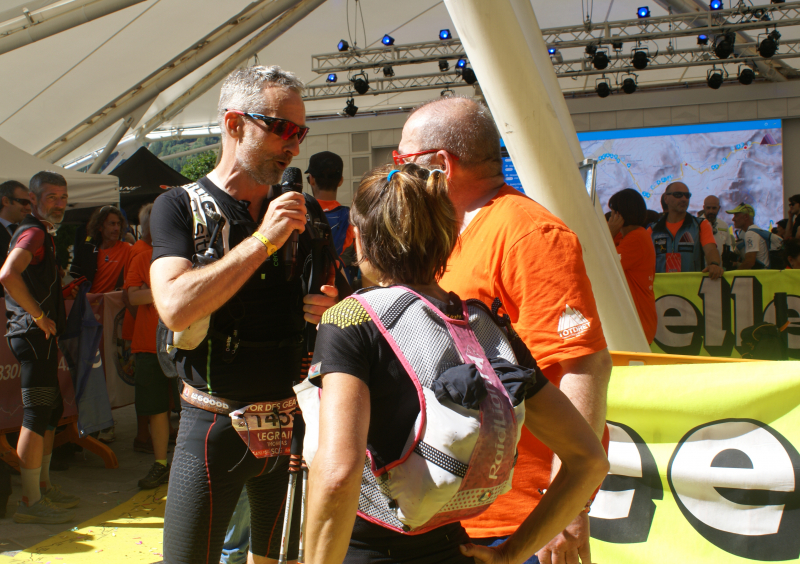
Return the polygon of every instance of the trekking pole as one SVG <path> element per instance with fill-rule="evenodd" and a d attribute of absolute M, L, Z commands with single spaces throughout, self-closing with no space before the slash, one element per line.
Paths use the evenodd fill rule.
<path fill-rule="evenodd" d="M 306 527 L 306 508 L 308 488 L 308 476 L 309 470 L 304 459 L 302 462 L 302 474 L 303 478 L 302 485 L 301 514 L 300 533 L 298 559 L 298 562 L 303 563 L 304 561 L 304 550 Z"/>
<path fill-rule="evenodd" d="M 279 564 L 286 564 L 288 551 L 291 535 L 291 526 L 297 487 L 298 473 L 302 472 L 303 464 L 302 455 L 305 426 L 299 407 L 293 411 L 293 421 L 292 442 L 290 452 L 289 471 L 289 481 L 280 548 Z M 300 483 L 303 490 L 301 494 L 301 501 L 304 502 L 306 498 L 304 484 Z M 301 519 L 305 511 L 301 504 Z"/>

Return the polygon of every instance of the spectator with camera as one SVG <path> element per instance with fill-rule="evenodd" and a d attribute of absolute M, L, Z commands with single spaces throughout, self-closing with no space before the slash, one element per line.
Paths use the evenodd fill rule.
<path fill-rule="evenodd" d="M 653 285 L 656 267 L 656 259 L 651 237 L 643 226 L 646 221 L 646 204 L 640 193 L 633 189 L 625 189 L 614 194 L 610 199 L 608 205 L 612 212 L 607 224 L 615 243 L 634 303 L 648 343 L 653 343 L 658 323 Z"/>

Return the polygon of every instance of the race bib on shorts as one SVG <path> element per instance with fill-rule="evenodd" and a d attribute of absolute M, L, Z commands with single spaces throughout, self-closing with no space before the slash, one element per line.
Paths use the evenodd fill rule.
<path fill-rule="evenodd" d="M 296 397 L 272 402 L 261 402 L 250 405 L 230 413 L 234 428 L 256 458 L 266 458 L 290 454 L 293 426 L 293 413 L 297 405 Z"/>

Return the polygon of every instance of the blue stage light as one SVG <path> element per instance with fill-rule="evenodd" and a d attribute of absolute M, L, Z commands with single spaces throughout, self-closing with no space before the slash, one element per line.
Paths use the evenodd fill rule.
<path fill-rule="evenodd" d="M 394 44 L 395 39 L 387 34 L 385 35 L 384 35 L 382 39 L 382 43 L 386 46 L 390 46 Z"/>
<path fill-rule="evenodd" d="M 336 83 L 338 79 L 337 75 L 333 73 L 327 75 L 326 79 L 326 83 Z"/>
<path fill-rule="evenodd" d="M 439 33 L 439 39 L 442 40 L 449 40 L 453 38 L 449 29 L 442 29 Z"/>
<path fill-rule="evenodd" d="M 723 1 L 721 0 L 711 0 L 710 5 L 709 3 L 710 10 L 714 11 L 723 9 Z"/>
<path fill-rule="evenodd" d="M 639 7 L 637 10 L 637 14 L 638 18 L 646 18 L 650 17 L 650 12 L 649 7 L 645 6 L 643 7 Z"/>
<path fill-rule="evenodd" d="M 466 59 L 462 58 L 460 58 L 457 62 L 456 64 L 456 68 L 462 69 L 466 67 L 467 61 Z"/>
<path fill-rule="evenodd" d="M 345 39 L 344 41 L 343 39 L 338 42 L 337 47 L 338 51 L 341 52 L 347 51 L 349 48 L 349 44 Z"/>
<path fill-rule="evenodd" d="M 555 47 L 549 47 L 548 50 L 548 54 L 551 55 L 555 55 L 557 51 L 557 48 Z"/>
<path fill-rule="evenodd" d="M 708 43 L 708 35 L 704 34 L 699 34 L 697 40 L 697 44 L 700 45 L 707 45 Z"/>

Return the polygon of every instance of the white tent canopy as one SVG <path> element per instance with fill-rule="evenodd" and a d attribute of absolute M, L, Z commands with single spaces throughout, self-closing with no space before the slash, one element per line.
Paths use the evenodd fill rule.
<path fill-rule="evenodd" d="M 119 198 L 118 189 L 118 179 L 114 176 L 102 174 L 87 174 L 62 168 L 35 157 L 18 148 L 0 137 L 0 182 L 11 180 L 19 181 L 27 186 L 31 177 L 38 172 L 45 170 L 56 172 L 64 176 L 67 182 L 69 197 L 69 205 L 70 209 L 96 206 L 118 202 Z"/>

